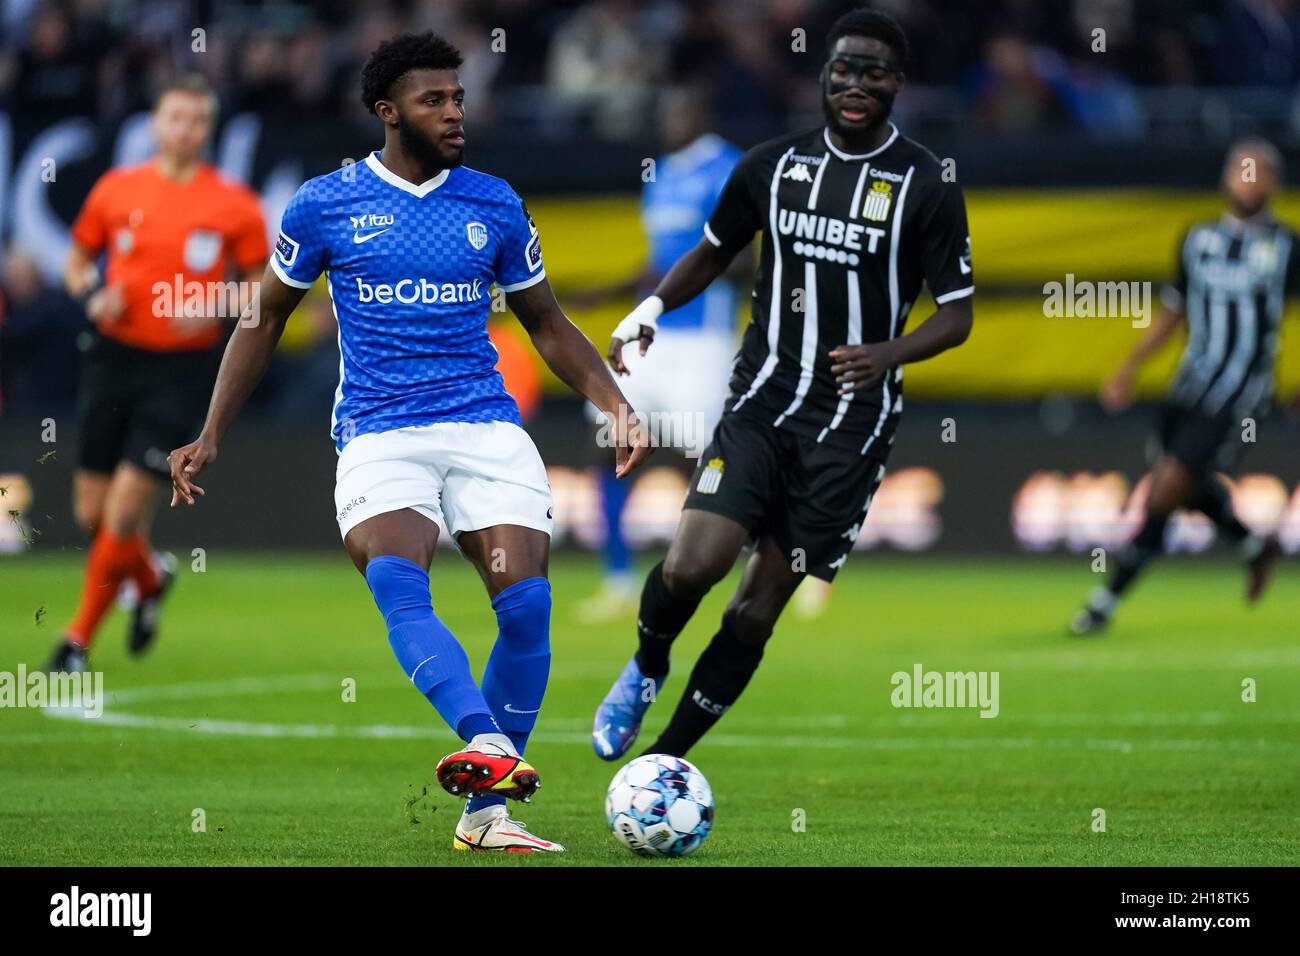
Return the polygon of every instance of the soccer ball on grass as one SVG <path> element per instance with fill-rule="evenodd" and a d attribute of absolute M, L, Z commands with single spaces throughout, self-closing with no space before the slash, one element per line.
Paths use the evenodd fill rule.
<path fill-rule="evenodd" d="M 711 832 L 713 817 L 713 797 L 708 782 L 694 765 L 682 758 L 658 754 L 650 754 L 633 759 L 619 770 L 609 786 L 605 802 L 607 820 L 616 838 L 634 852 L 642 856 L 680 857 L 697 850 Z"/>

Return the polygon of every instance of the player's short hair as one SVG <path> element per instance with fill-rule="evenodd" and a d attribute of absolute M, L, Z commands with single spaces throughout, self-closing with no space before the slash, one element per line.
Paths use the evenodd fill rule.
<path fill-rule="evenodd" d="M 873 38 L 885 43 L 896 55 L 900 63 L 906 63 L 908 56 L 908 44 L 902 27 L 893 17 L 881 11 L 868 8 L 862 8 L 848 12 L 835 21 L 827 36 L 828 53 L 842 36 L 853 36 Z"/>
<path fill-rule="evenodd" d="M 377 102 L 389 98 L 394 87 L 409 71 L 417 69 L 452 70 L 459 68 L 463 61 L 461 54 L 451 43 L 431 31 L 418 34 L 404 33 L 382 42 L 371 54 L 362 70 L 361 100 L 373 115 Z"/>
<path fill-rule="evenodd" d="M 155 113 L 160 108 L 165 97 L 172 93 L 184 93 L 202 98 L 207 101 L 211 115 L 215 118 L 218 112 L 219 101 L 216 94 L 203 76 L 196 73 L 182 75 L 170 81 L 160 88 L 154 100 L 153 109 Z"/>

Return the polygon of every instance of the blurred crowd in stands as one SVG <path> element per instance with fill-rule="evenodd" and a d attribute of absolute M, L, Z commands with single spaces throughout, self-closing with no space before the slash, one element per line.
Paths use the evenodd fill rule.
<path fill-rule="evenodd" d="M 606 136 L 631 135 L 641 122 L 635 105 L 664 83 L 708 78 L 721 92 L 728 113 L 780 122 L 794 113 L 817 109 L 816 89 L 805 81 L 822 63 L 824 31 L 838 15 L 859 3 L 836 0 L 368 0 L 7 0 L 0 26 L 0 99 L 10 110 L 57 116 L 84 115 L 107 122 L 148 105 L 153 89 L 179 71 L 200 70 L 220 92 L 226 111 L 361 115 L 356 76 L 366 55 L 380 40 L 402 30 L 431 28 L 449 37 L 467 56 L 462 78 L 477 118 L 512 110 L 548 120 L 578 111 Z M 957 90 L 980 125 L 995 132 L 1072 123 L 1088 128 L 1126 110 L 1132 91 L 1155 87 L 1231 86 L 1292 92 L 1300 81 L 1300 14 L 1296 0 L 874 0 L 904 23 L 913 47 L 909 75 L 913 87 Z"/>

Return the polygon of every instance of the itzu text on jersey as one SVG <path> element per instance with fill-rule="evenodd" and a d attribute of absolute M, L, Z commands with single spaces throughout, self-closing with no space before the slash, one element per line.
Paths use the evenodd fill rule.
<path fill-rule="evenodd" d="M 339 328 L 340 378 L 335 397 L 331 432 L 339 449 L 357 435 L 439 422 L 520 421 L 517 405 L 504 388 L 486 326 L 494 283 L 507 293 L 521 290 L 545 278 L 537 231 L 521 199 L 503 180 L 463 167 L 446 170 L 419 186 L 394 175 L 373 152 L 365 161 L 310 180 L 299 189 L 285 211 L 271 264 L 282 282 L 308 289 L 324 271 Z"/>

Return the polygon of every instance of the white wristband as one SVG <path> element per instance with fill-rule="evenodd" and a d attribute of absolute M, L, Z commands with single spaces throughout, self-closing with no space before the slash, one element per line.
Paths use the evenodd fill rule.
<path fill-rule="evenodd" d="M 652 332 L 657 331 L 657 320 L 664 310 L 664 303 L 660 297 L 651 295 L 640 303 L 627 317 L 622 320 L 613 332 L 613 337 L 625 343 L 638 339 L 641 334 L 640 330 L 643 325 L 650 328 Z"/>

